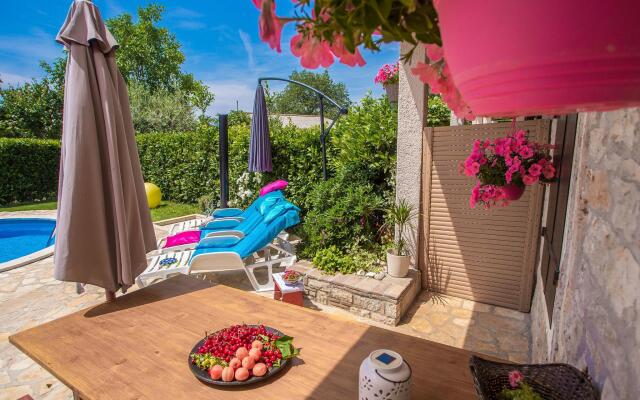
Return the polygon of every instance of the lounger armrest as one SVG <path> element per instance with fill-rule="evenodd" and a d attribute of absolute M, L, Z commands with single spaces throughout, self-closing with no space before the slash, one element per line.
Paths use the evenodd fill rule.
<path fill-rule="evenodd" d="M 222 236 L 206 237 L 200 241 L 196 247 L 196 249 L 209 248 L 221 248 L 230 247 L 234 245 L 242 239 L 234 235 L 220 235 Z"/>
<path fill-rule="evenodd" d="M 225 217 L 230 217 L 237 216 L 243 213 L 243 210 L 238 208 L 219 208 L 214 210 L 211 214 L 214 218 Z"/>
<path fill-rule="evenodd" d="M 238 230 L 224 230 L 222 231 L 218 231 L 209 233 L 204 237 L 206 238 L 222 236 L 228 236 L 230 235 L 235 236 L 241 239 L 245 236 L 243 232 Z"/>
<path fill-rule="evenodd" d="M 237 219 L 230 219 L 224 218 L 226 219 L 215 220 L 211 221 L 205 225 L 202 229 L 204 230 L 213 229 L 232 229 L 238 226 L 242 222 Z"/>

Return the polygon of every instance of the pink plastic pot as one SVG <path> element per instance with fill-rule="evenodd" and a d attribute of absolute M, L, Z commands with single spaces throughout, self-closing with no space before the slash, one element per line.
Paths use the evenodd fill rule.
<path fill-rule="evenodd" d="M 597 1 L 593 0 L 442 0 L 436 2 L 445 55 L 454 80 L 463 97 L 476 115 L 503 116 L 558 114 L 591 110 L 606 110 L 640 105 L 640 0 Z"/>
<path fill-rule="evenodd" d="M 513 184 L 507 184 L 503 186 L 502 187 L 502 191 L 503 190 L 508 200 L 513 201 L 519 200 L 522 196 L 525 190 L 525 188 L 526 187 Z"/>

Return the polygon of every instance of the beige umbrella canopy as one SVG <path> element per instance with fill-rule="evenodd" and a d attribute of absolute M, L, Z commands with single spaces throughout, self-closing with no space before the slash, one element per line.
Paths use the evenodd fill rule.
<path fill-rule="evenodd" d="M 115 54 L 118 44 L 105 25 L 96 6 L 87 0 L 76 0 L 72 4 L 65 22 L 56 39 L 68 49 L 68 57 L 65 82 L 62 145 L 58 199 L 58 208 L 55 250 L 55 279 L 91 284 L 105 288 L 108 294 L 131 286 L 136 278 L 146 267 L 146 253 L 156 248 L 155 236 L 146 198 L 125 83 L 116 65 Z"/>

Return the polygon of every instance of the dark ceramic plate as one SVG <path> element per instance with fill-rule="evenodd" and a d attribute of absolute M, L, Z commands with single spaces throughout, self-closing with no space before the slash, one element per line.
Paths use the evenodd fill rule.
<path fill-rule="evenodd" d="M 188 362 L 191 372 L 201 381 L 212 385 L 225 386 L 242 386 L 249 385 L 264 381 L 269 379 L 284 369 L 290 361 L 288 360 L 282 360 L 280 367 L 274 368 L 270 368 L 266 375 L 259 377 L 253 376 L 245 381 L 237 381 L 225 382 L 221 380 L 212 380 L 208 372 L 208 371 L 201 369 L 191 361 L 191 354 L 196 352 L 207 338 L 204 338 L 197 343 L 195 345 L 189 353 L 188 358 Z M 267 332 L 276 334 L 281 337 L 285 335 L 280 331 L 270 327 L 265 327 Z M 247 325 L 250 326 L 258 326 L 256 325 Z M 217 332 L 210 334 L 213 335 L 217 333 Z"/>

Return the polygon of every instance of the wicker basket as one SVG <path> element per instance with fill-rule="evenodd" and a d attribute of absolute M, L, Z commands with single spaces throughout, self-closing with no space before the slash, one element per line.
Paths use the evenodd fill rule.
<path fill-rule="evenodd" d="M 599 399 L 598 393 L 592 384 L 588 375 L 567 364 L 543 364 L 535 365 L 499 363 L 472 356 L 470 360 L 470 368 L 473 376 L 476 389 L 480 399 L 488 400 L 501 399 L 500 392 L 505 388 L 509 387 L 509 372 L 518 369 L 524 376 L 524 381 L 546 400 L 587 400 Z"/>

